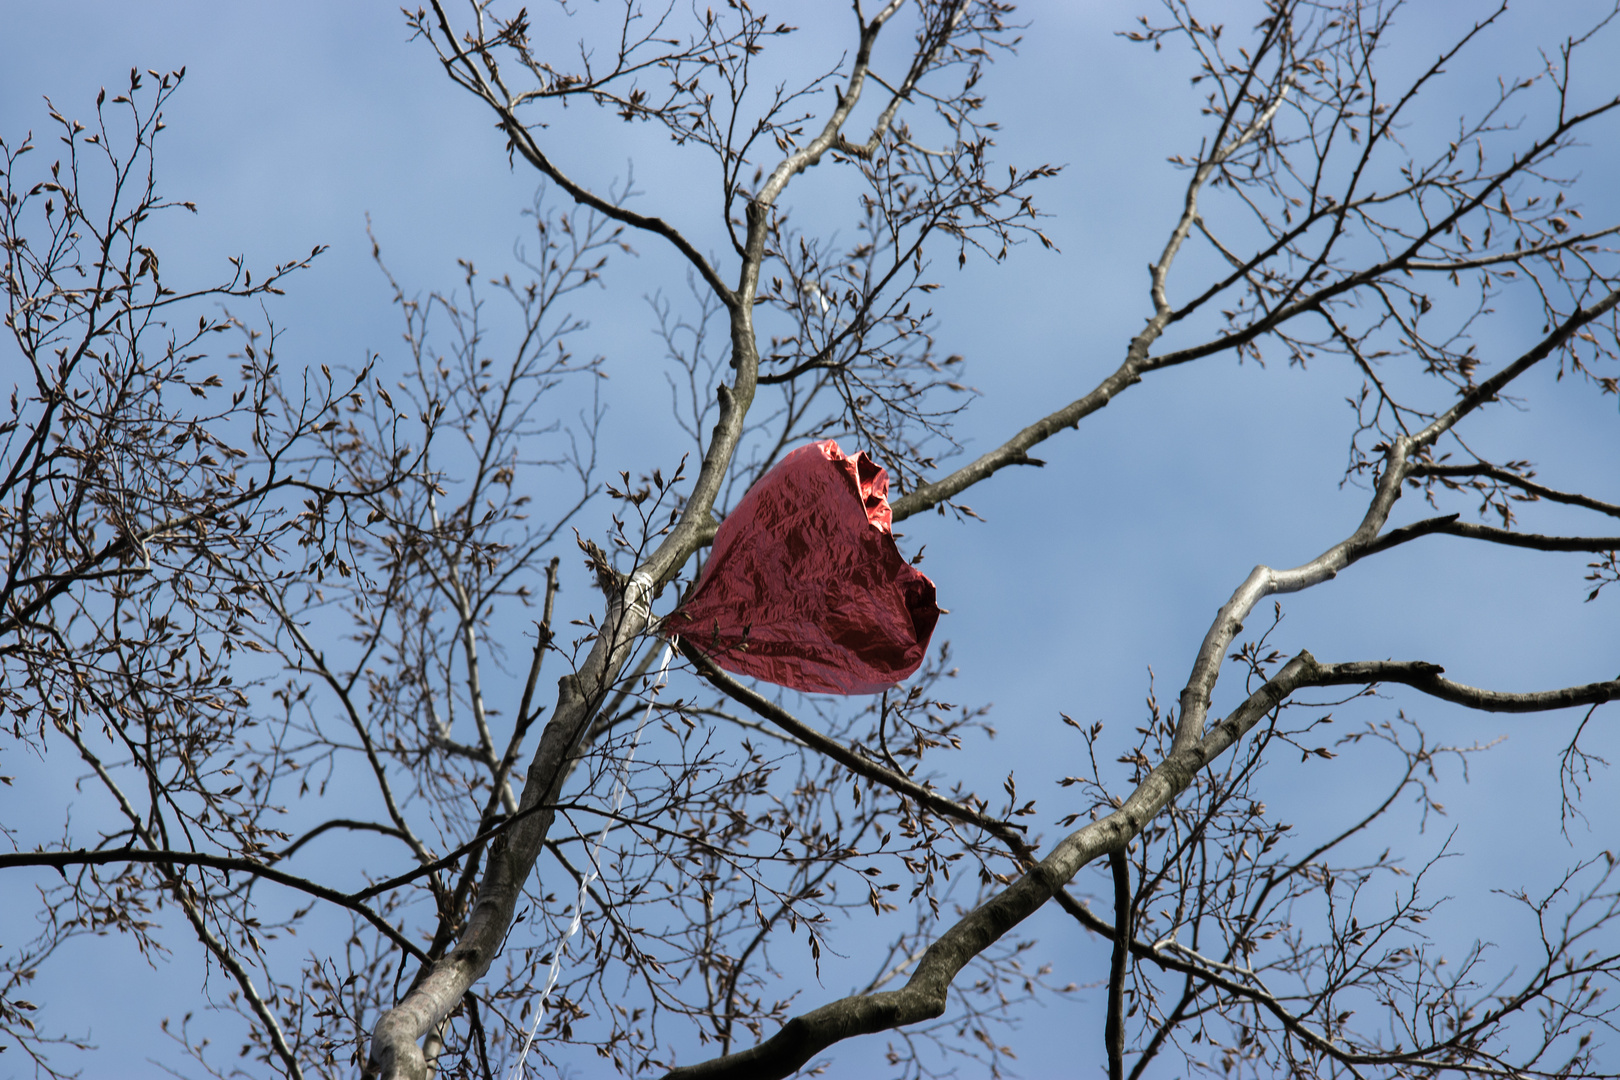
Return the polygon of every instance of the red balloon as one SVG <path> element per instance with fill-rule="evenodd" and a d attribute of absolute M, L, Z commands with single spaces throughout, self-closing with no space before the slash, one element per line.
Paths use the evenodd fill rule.
<path fill-rule="evenodd" d="M 901 557 L 892 535 L 886 472 L 861 453 L 847 458 L 832 439 L 792 450 L 748 491 L 717 531 L 710 557 L 690 598 L 666 620 L 665 633 L 680 636 L 723 669 L 807 692 L 845 694 L 876 694 L 914 673 L 921 663 L 939 614 L 933 582 Z"/>

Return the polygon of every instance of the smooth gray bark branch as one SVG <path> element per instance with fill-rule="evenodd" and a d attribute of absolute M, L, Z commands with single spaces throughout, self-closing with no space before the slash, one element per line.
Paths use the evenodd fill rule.
<path fill-rule="evenodd" d="M 737 447 L 757 385 L 759 361 L 752 316 L 774 203 L 793 177 L 822 160 L 858 103 L 874 43 L 885 22 L 900 7 L 897 0 L 861 28 L 861 42 L 848 87 L 820 133 L 777 165 L 747 208 L 747 233 L 737 285 L 730 290 L 677 232 L 660 220 L 631 215 L 574 184 L 556 170 L 512 112 L 509 98 L 487 80 L 478 65 L 458 44 L 438 0 L 432 4 L 453 55 L 441 57 L 453 79 L 485 100 L 495 111 L 517 150 L 586 206 L 670 239 L 692 262 L 729 309 L 734 383 L 718 387 L 719 416 L 680 520 L 651 555 L 611 597 L 591 650 L 576 673 L 559 681 L 559 694 L 527 772 L 517 820 L 490 845 L 484 874 L 457 943 L 444 958 L 424 968 L 402 1000 L 376 1021 L 364 1074 L 392 1080 L 426 1080 L 430 1068 L 419 1041 L 435 1030 L 499 954 L 524 886 L 547 839 L 572 756 L 649 624 L 651 601 L 694 552 L 712 539 L 715 526 L 712 509 Z"/>
<path fill-rule="evenodd" d="M 547 837 L 567 764 L 649 622 L 652 598 L 714 531 L 712 507 L 737 445 L 759 376 L 752 313 L 773 205 L 789 180 L 840 146 L 842 129 L 861 94 L 873 43 L 899 0 L 864 25 L 848 88 L 816 137 L 780 162 L 747 207 L 747 233 L 737 285 L 730 289 L 679 233 L 660 219 L 631 214 L 580 187 L 558 170 L 513 113 L 513 98 L 458 44 L 438 0 L 432 2 L 451 52 L 440 55 L 452 78 L 494 108 L 514 148 L 578 201 L 618 220 L 664 237 L 685 255 L 729 309 L 735 385 L 719 387 L 719 418 L 685 509 L 677 525 L 621 591 L 611 597 L 596 640 L 578 674 L 561 680 L 559 696 L 528 772 L 519 812 L 533 811 L 496 839 L 461 939 L 445 958 L 425 970 L 401 1003 L 377 1021 L 367 1073 L 424 1080 L 428 1068 L 416 1041 L 435 1028 L 497 956 L 523 886 Z M 1529 353 L 1475 387 L 1419 434 L 1394 440 L 1366 515 L 1354 534 L 1305 565 L 1284 572 L 1258 566 L 1220 612 L 1204 642 L 1181 700 L 1182 713 L 1171 751 L 1116 812 L 1071 834 L 1020 879 L 953 926 L 926 951 L 904 989 L 849 997 L 795 1019 L 762 1045 L 669 1074 L 673 1077 L 784 1077 L 840 1039 L 941 1015 L 952 978 L 975 956 L 1055 895 L 1080 867 L 1101 854 L 1119 850 L 1206 766 L 1319 669 L 1308 653 L 1295 658 L 1221 723 L 1205 731 L 1206 714 L 1222 658 L 1250 610 L 1263 596 L 1317 585 L 1372 551 L 1414 459 L 1457 422 L 1620 301 L 1617 291 L 1590 308 L 1580 309 Z M 1194 173 L 1184 213 L 1153 272 L 1154 314 L 1130 345 L 1125 362 L 1091 393 L 1022 430 L 1001 446 L 945 478 L 923 486 L 894 502 L 896 521 L 940 504 L 1007 465 L 1033 463 L 1027 449 L 1105 405 L 1150 370 L 1231 348 L 1399 266 L 1400 258 L 1334 284 L 1277 311 L 1254 327 L 1192 350 L 1152 359 L 1148 351 L 1176 316 L 1164 296 L 1164 275 L 1197 216 L 1197 192 L 1212 170 Z M 1257 135 L 1288 88 L 1277 85 L 1252 126 L 1216 139 L 1213 159 Z M 1613 104 L 1565 123 L 1582 122 Z"/>
<path fill-rule="evenodd" d="M 953 925 L 925 951 L 904 989 L 848 996 L 790 1020 L 773 1037 L 754 1047 L 694 1065 L 672 1068 L 664 1080 L 772 1080 L 789 1076 L 839 1041 L 937 1017 L 944 1012 L 950 983 L 967 963 L 1052 898 L 1088 926 L 1126 944 L 1130 952 L 1213 981 L 1220 979 L 1205 968 L 1166 956 L 1161 947 L 1140 945 L 1100 920 L 1063 888 L 1084 864 L 1100 856 L 1122 853 L 1129 841 L 1190 784 L 1193 778 L 1301 687 L 1400 682 L 1448 700 L 1491 711 L 1537 711 L 1591 704 L 1620 698 L 1620 680 L 1528 694 L 1480 690 L 1440 678 L 1440 666 L 1421 662 L 1358 662 L 1325 665 L 1303 650 L 1218 724 L 1211 725 L 1198 741 L 1171 750 L 1115 812 L 1074 832 L 1014 883 Z M 1346 1054 L 1290 1017 L 1268 992 L 1244 988 L 1244 994 L 1260 1002 L 1320 1049 L 1342 1059 L 1373 1063 L 1381 1057 Z"/>
<path fill-rule="evenodd" d="M 668 1073 L 667 1080 L 786 1077 L 837 1041 L 941 1016 L 952 979 L 971 959 L 1055 895 L 1082 865 L 1102 854 L 1118 850 L 1192 781 L 1192 777 L 1301 685 L 1318 685 L 1323 671 L 1309 653 L 1299 654 L 1223 722 L 1206 730 L 1205 720 L 1222 658 L 1255 604 L 1266 595 L 1301 590 L 1334 578 L 1340 570 L 1371 553 L 1418 455 L 1472 411 L 1495 399 L 1510 382 L 1553 353 L 1577 331 L 1620 304 L 1619 289 L 1571 315 L 1527 353 L 1469 390 L 1448 410 L 1415 435 L 1398 437 L 1390 446 L 1369 507 L 1355 532 L 1308 563 L 1286 571 L 1258 565 L 1220 612 L 1205 639 L 1181 699 L 1182 712 L 1170 753 L 1115 813 L 1072 834 L 1014 884 L 957 923 L 928 948 L 904 989 L 844 998 L 789 1021 L 774 1037 L 755 1047 Z M 1120 369 L 1089 395 L 1024 430 L 1007 443 L 941 481 L 920 488 L 895 502 L 895 520 L 935 505 L 1010 464 L 1028 462 L 1027 448 L 1106 404 L 1114 394 L 1140 379 L 1156 328 L 1151 320 Z M 1506 702 L 1517 696 L 1473 691 L 1482 700 Z M 1430 677 L 1428 685 L 1450 690 Z"/>
<path fill-rule="evenodd" d="M 1196 774 L 1233 744 L 1288 696 L 1315 663 L 1306 656 L 1296 657 L 1196 744 L 1173 750 L 1113 813 L 1070 834 L 1022 877 L 950 927 L 926 951 L 903 989 L 850 996 L 790 1020 L 776 1035 L 757 1046 L 699 1064 L 670 1070 L 665 1080 L 776 1080 L 790 1075 L 822 1051 L 844 1039 L 938 1017 L 944 1012 L 951 981 L 971 960 L 1054 897 L 1079 869 L 1095 858 L 1122 848 L 1187 786 Z"/>
<path fill-rule="evenodd" d="M 1180 696 L 1181 713 L 1175 737 L 1176 747 L 1190 745 L 1200 738 L 1222 660 L 1255 605 L 1266 596 L 1303 590 L 1332 579 L 1353 563 L 1390 545 L 1379 537 L 1418 457 L 1467 415 L 1495 399 L 1508 384 L 1552 354 L 1582 328 L 1620 305 L 1620 290 L 1614 290 L 1589 307 L 1579 308 L 1545 336 L 1537 345 L 1487 379 L 1468 389 L 1453 406 L 1414 435 L 1401 435 L 1390 441 L 1371 501 L 1360 525 L 1351 535 L 1305 564 L 1283 571 L 1259 564 L 1218 612 L 1202 644 L 1187 683 Z"/>

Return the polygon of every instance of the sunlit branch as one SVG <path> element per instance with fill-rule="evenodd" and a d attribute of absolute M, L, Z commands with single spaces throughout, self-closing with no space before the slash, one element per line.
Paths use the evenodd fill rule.
<path fill-rule="evenodd" d="M 1181 697 L 1182 712 L 1176 737 L 1178 747 L 1198 740 L 1223 656 L 1256 603 L 1268 595 L 1300 591 L 1333 579 L 1341 570 L 1380 549 L 1381 534 L 1417 454 L 1455 426 L 1464 417 L 1489 402 L 1518 377 L 1549 356 L 1581 328 L 1620 305 L 1620 290 L 1614 291 L 1589 308 L 1578 309 L 1525 354 L 1464 393 L 1454 405 L 1414 435 L 1392 439 L 1384 455 L 1384 467 L 1367 510 L 1356 531 L 1309 562 L 1286 571 L 1259 564 L 1218 613 L 1204 639 Z"/>
<path fill-rule="evenodd" d="M 746 1077 L 750 1080 L 774 1080 L 788 1076 L 826 1048 L 842 1040 L 935 1018 L 944 1012 L 951 983 L 965 965 L 1056 895 L 1080 868 L 1096 858 L 1122 848 L 1207 766 L 1282 702 L 1309 668 L 1310 659 L 1297 656 L 1198 743 L 1173 748 L 1113 813 L 1070 834 L 1056 845 L 1053 851 L 1014 882 L 948 928 L 929 947 L 903 989 L 849 997 L 793 1018 L 776 1034 L 757 1046 L 699 1064 L 670 1070 L 665 1080 L 710 1080 Z"/>

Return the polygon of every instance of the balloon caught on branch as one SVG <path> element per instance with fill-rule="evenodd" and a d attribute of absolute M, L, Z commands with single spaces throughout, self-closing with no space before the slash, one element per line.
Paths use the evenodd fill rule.
<path fill-rule="evenodd" d="M 887 474 L 862 452 L 847 458 L 832 439 L 794 449 L 754 485 L 718 529 L 708 562 L 690 598 L 665 621 L 665 634 L 678 635 L 721 668 L 809 693 L 874 694 L 913 674 L 920 665 L 939 614 L 933 582 L 903 559 L 892 536 Z"/>

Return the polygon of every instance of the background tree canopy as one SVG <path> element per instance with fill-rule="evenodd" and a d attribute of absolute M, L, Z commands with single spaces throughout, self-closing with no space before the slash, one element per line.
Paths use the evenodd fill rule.
<path fill-rule="evenodd" d="M 490 7 L 16 7 L 0 48 L 7 274 L 0 706 L 0 1062 L 17 1075 L 412 1075 L 424 1053 L 444 1075 L 506 1075 L 517 1063 L 599 833 L 601 871 L 525 1065 L 533 1074 L 779 1075 L 825 1063 L 834 1075 L 1188 1075 L 1616 1075 L 1615 709 L 1620 482 L 1615 350 L 1620 174 L 1614 7 L 1352 4 L 1005 5 L 983 2 L 864 5 Z M 647 629 L 695 578 L 716 520 L 786 448 L 829 436 L 888 468 L 902 553 L 921 558 L 946 610 L 916 679 L 881 698 L 806 697 L 727 679 L 689 651 L 646 713 L 659 649 Z"/>

